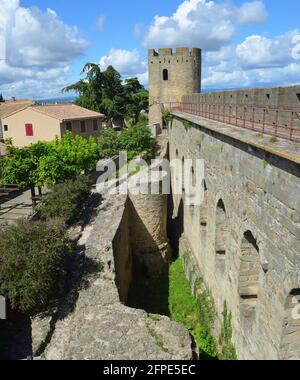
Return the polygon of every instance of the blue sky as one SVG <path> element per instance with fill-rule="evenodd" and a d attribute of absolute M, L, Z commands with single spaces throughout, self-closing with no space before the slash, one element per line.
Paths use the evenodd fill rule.
<path fill-rule="evenodd" d="M 37 98 L 56 97 L 62 87 L 78 79 L 80 70 L 85 62 L 90 61 L 100 63 L 103 70 L 109 64 L 113 64 L 125 77 L 136 76 L 147 86 L 147 73 L 146 56 L 148 47 L 182 46 L 203 47 L 203 88 L 208 90 L 245 87 L 285 85 L 300 83 L 300 0 L 275 1 L 271 0 L 253 1 L 233 0 L 229 1 L 217 0 L 213 2 L 206 0 L 88 0 L 81 2 L 66 0 L 0 0 L 1 13 L 0 18 L 0 53 L 5 56 L 6 61 L 0 61 L 0 91 L 7 97 L 13 96 Z"/>

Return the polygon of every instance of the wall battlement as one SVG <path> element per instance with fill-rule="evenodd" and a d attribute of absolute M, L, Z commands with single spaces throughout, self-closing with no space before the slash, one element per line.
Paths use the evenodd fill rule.
<path fill-rule="evenodd" d="M 175 50 L 171 48 L 161 48 L 157 51 L 154 49 L 148 49 L 148 54 L 149 58 L 157 58 L 167 56 L 172 56 L 176 57 L 181 56 L 198 57 L 201 53 L 201 49 L 197 48 L 192 48 L 192 49 L 184 47 L 182 48 L 176 48 Z"/>

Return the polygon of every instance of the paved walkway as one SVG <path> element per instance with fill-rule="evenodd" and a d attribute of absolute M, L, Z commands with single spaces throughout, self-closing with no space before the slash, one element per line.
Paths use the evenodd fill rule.
<path fill-rule="evenodd" d="M 31 192 L 32 191 L 28 190 L 19 195 L 0 204 L 0 223 L 5 222 L 12 223 L 18 219 L 25 218 L 29 216 L 33 210 L 31 198 Z"/>

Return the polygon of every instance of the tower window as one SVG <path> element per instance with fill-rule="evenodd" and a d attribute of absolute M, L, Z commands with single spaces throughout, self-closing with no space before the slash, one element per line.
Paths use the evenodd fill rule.
<path fill-rule="evenodd" d="M 163 79 L 164 81 L 168 81 L 169 77 L 167 68 L 166 70 L 165 68 L 163 71 Z"/>
<path fill-rule="evenodd" d="M 4 125 L 4 132 L 7 132 L 8 130 L 8 125 Z"/>

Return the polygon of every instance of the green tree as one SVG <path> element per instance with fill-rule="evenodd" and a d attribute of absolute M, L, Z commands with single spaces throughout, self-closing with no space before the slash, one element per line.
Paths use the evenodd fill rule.
<path fill-rule="evenodd" d="M 119 154 L 119 150 L 120 146 L 118 137 L 118 133 L 112 128 L 105 128 L 102 132 L 98 140 L 98 145 L 100 158 L 107 158 L 115 156 Z"/>
<path fill-rule="evenodd" d="M 108 124 L 116 123 L 123 127 L 125 117 L 129 117 L 133 118 L 136 124 L 141 110 L 147 110 L 148 104 L 148 92 L 139 82 L 137 78 L 127 79 L 124 85 L 121 74 L 111 66 L 108 66 L 106 70 L 102 72 L 99 65 L 92 63 L 87 63 L 84 67 L 82 73 L 86 77 L 63 89 L 62 92 L 75 92 L 78 96 L 75 103 L 83 107 L 105 114 L 108 120 Z"/>
<path fill-rule="evenodd" d="M 20 148 L 13 147 L 11 140 L 7 140 L 6 145 L 7 155 L 0 161 L 1 175 L 2 173 L 0 182 L 3 184 L 16 184 L 22 188 L 30 188 L 33 198 L 35 195 L 35 186 L 42 186 L 43 184 L 40 177 L 39 168 L 40 159 L 51 151 L 51 144 L 44 142 L 39 142 L 28 147 Z"/>
<path fill-rule="evenodd" d="M 0 103 L 6 102 L 5 101 L 3 97 L 2 93 L 0 93 Z"/>
<path fill-rule="evenodd" d="M 68 179 L 74 178 L 84 172 L 86 173 L 95 168 L 98 158 L 99 158 L 98 147 L 96 139 L 92 137 L 86 139 L 78 135 L 74 136 L 71 132 L 67 132 L 62 139 L 57 139 L 50 144 L 51 148 L 46 155 L 42 156 L 39 161 L 39 168 L 38 175 L 39 181 L 45 185 L 51 185 L 58 182 L 62 182 Z"/>
<path fill-rule="evenodd" d="M 137 78 L 132 78 L 127 80 L 124 87 L 126 96 L 126 115 L 133 119 L 134 124 L 138 123 L 141 111 L 148 111 L 149 96 L 148 92 L 139 82 Z"/>
<path fill-rule="evenodd" d="M 150 130 L 148 127 L 142 124 L 137 124 L 132 126 L 127 129 L 122 131 L 119 138 L 119 146 L 121 150 L 126 150 L 128 155 L 128 159 L 131 160 L 137 156 L 142 154 L 145 159 L 150 159 L 154 156 L 155 143 L 155 139 L 152 138 Z"/>
<path fill-rule="evenodd" d="M 92 137 L 85 139 L 79 135 L 75 136 L 70 132 L 67 132 L 62 139 L 57 139 L 52 142 L 40 142 L 24 148 L 16 148 L 12 146 L 11 141 L 7 141 L 7 149 L 8 155 L 3 158 L 0 162 L 0 166 L 2 175 L 1 182 L 5 184 L 16 184 L 23 188 L 31 187 L 33 197 L 34 195 L 34 187 L 37 186 L 51 185 L 75 177 L 83 172 L 88 172 L 95 167 L 99 156 L 97 143 L 96 139 Z"/>

